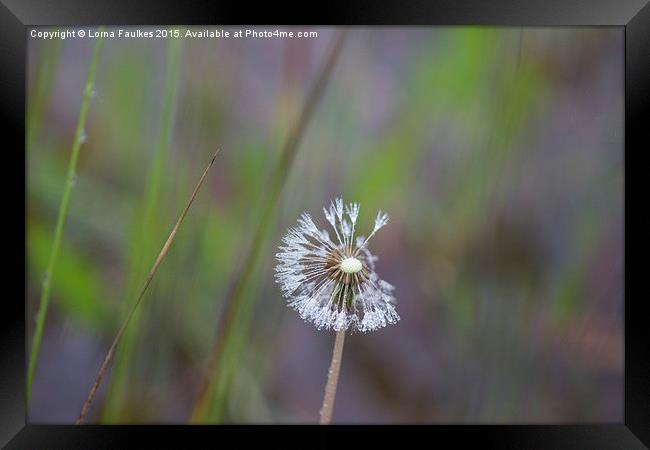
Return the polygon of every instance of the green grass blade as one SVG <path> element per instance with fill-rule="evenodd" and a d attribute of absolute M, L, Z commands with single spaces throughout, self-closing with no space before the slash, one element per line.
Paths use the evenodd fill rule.
<path fill-rule="evenodd" d="M 75 135 L 65 183 L 57 220 L 52 247 L 46 272 L 44 277 L 40 302 L 28 365 L 26 396 L 27 403 L 29 403 L 34 374 L 36 368 L 50 296 L 51 279 L 53 277 L 60 246 L 72 188 L 75 182 L 75 176 L 78 157 L 83 138 L 88 111 L 92 96 L 97 65 L 103 42 L 103 38 L 97 37 L 85 86 L 81 108 L 79 113 Z"/>
<path fill-rule="evenodd" d="M 163 94 L 161 124 L 152 165 L 149 170 L 144 201 L 134 223 L 130 247 L 133 251 L 129 259 L 129 280 L 127 285 L 126 298 L 127 302 L 135 296 L 148 262 L 156 250 L 155 245 L 166 230 L 164 221 L 159 220 L 162 213 L 160 206 L 161 191 L 164 187 L 163 178 L 173 126 L 180 68 L 181 50 L 181 41 L 177 39 L 169 39 L 167 49 L 167 59 Z M 120 420 L 121 408 L 128 390 L 129 368 L 131 357 L 137 345 L 136 338 L 137 325 L 145 309 L 140 307 L 131 320 L 132 326 L 125 332 L 120 351 L 116 356 L 112 371 L 109 390 L 102 414 L 102 422 L 114 422 Z"/>

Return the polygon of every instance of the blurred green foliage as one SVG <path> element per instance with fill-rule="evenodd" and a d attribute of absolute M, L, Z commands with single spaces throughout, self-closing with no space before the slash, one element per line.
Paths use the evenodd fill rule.
<path fill-rule="evenodd" d="M 320 209 L 337 194 L 361 203 L 360 230 L 369 229 L 377 209 L 389 212 L 392 221 L 374 243 L 381 274 L 396 287 L 401 323 L 371 336 L 352 336 L 346 346 L 336 416 L 345 421 L 591 421 L 620 419 L 622 379 L 622 153 L 621 34 L 613 29 L 518 29 L 452 27 L 352 30 L 321 102 L 307 130 L 261 246 L 261 262 L 253 268 L 241 267 L 263 213 L 263 202 L 282 147 L 335 30 L 321 28 L 316 41 L 108 41 L 100 65 L 88 128 L 53 290 L 56 312 L 48 320 L 46 357 L 77 341 L 94 354 L 107 348 L 209 156 L 218 146 L 223 150 L 121 344 L 104 391 L 92 412 L 93 420 L 108 422 L 186 422 L 191 414 L 227 296 L 238 270 L 251 270 L 219 368 L 220 372 L 207 420 L 211 422 L 248 421 L 310 422 L 316 419 L 331 347 L 331 336 L 313 330 L 286 307 L 273 281 L 273 257 L 282 233 L 305 210 L 321 221 Z M 85 64 L 90 50 L 87 43 L 72 40 L 61 43 L 30 43 L 28 122 L 28 253 L 30 280 L 28 311 L 34 311 L 49 246 Z M 34 381 L 40 387 L 29 412 L 38 422 L 76 416 L 99 365 L 91 358 L 79 354 L 74 384 L 61 402 L 45 368 Z M 61 323 L 67 323 L 81 334 L 56 338 Z M 63 417 L 47 407 L 56 400 Z"/>

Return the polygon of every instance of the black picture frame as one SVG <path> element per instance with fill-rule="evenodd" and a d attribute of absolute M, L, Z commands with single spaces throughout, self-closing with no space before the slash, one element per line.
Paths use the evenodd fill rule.
<path fill-rule="evenodd" d="M 165 0 L 93 2 L 74 0 L 62 2 L 3 0 L 0 6 L 0 108 L 6 169 L 2 179 L 4 193 L 13 200 L 12 211 L 4 210 L 5 240 L 13 244 L 12 253 L 6 255 L 7 271 L 6 283 L 17 289 L 4 296 L 0 317 L 0 443 L 11 449 L 64 448 L 117 448 L 142 445 L 166 448 L 175 446 L 192 447 L 203 441 L 218 444 L 225 433 L 244 440 L 249 436 L 248 427 L 206 426 L 116 426 L 30 425 L 25 423 L 25 307 L 23 297 L 27 284 L 25 248 L 16 237 L 25 232 L 25 198 L 16 194 L 19 186 L 27 187 L 24 153 L 25 120 L 26 27 L 39 25 L 248 23 L 252 24 L 285 23 L 346 25 L 376 24 L 546 26 L 617 26 L 625 29 L 625 209 L 625 290 L 624 419 L 623 423 L 578 425 L 535 425 L 374 427 L 373 431 L 359 430 L 364 437 L 383 440 L 388 434 L 417 433 L 430 444 L 453 438 L 455 445 L 470 444 L 501 448 L 612 448 L 631 449 L 650 446 L 650 346 L 646 331 L 645 296 L 636 294 L 642 267 L 639 263 L 644 254 L 643 231 L 638 230 L 645 224 L 638 204 L 647 200 L 640 192 L 643 166 L 641 160 L 650 140 L 650 9 L 647 0 L 569 0 L 526 1 L 520 0 L 451 0 L 398 2 L 393 0 L 380 3 L 365 1 L 350 2 L 336 14 L 336 8 L 310 5 L 311 16 L 292 9 L 290 15 L 275 4 L 240 5 L 238 10 L 232 5 L 204 1 L 176 2 Z M 300 427 L 314 433 L 357 431 L 358 427 Z M 272 435 L 288 427 L 259 427 Z M 20 273 L 25 281 L 20 289 Z"/>

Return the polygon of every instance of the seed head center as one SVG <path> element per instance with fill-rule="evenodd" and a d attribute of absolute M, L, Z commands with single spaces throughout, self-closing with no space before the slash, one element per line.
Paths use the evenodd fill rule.
<path fill-rule="evenodd" d="M 340 270 L 348 274 L 353 274 L 358 272 L 362 270 L 363 266 L 361 262 L 357 258 L 351 257 L 347 257 L 341 261 L 340 266 Z"/>

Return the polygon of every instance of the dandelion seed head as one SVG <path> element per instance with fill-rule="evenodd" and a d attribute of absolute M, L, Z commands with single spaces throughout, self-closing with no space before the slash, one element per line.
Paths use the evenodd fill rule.
<path fill-rule="evenodd" d="M 323 212 L 335 234 L 331 239 L 328 230 L 319 230 L 310 215 L 305 213 L 300 216 L 297 227 L 290 228 L 282 239 L 282 243 L 276 256 L 275 278 L 288 305 L 296 310 L 302 319 L 311 322 L 319 329 L 371 331 L 397 322 L 399 318 L 394 306 L 393 286 L 381 279 L 375 272 L 376 257 L 368 249 L 367 244 L 374 234 L 388 222 L 388 215 L 379 211 L 373 229 L 367 238 L 361 236 L 355 237 L 355 228 L 360 209 L 359 203 L 344 204 L 342 198 L 336 198 Z"/>

